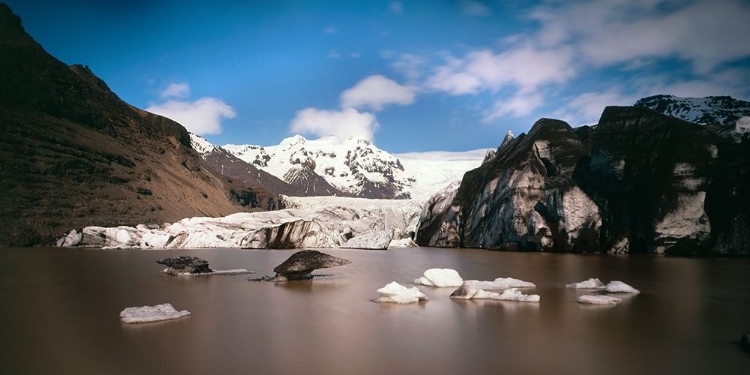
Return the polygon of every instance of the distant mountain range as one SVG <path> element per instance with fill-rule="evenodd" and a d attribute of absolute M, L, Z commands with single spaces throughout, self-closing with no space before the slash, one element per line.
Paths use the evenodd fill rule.
<path fill-rule="evenodd" d="M 686 121 L 704 125 L 715 125 L 734 126 L 739 118 L 750 116 L 750 102 L 736 99 L 729 96 L 711 96 L 702 98 L 684 97 L 678 97 L 670 95 L 655 95 L 649 97 L 643 98 L 637 101 L 633 106 L 648 108 L 662 114 L 680 119 Z"/>
<path fill-rule="evenodd" d="M 378 199 L 407 199 L 426 200 L 431 195 L 463 176 L 465 172 L 479 166 L 486 150 L 478 150 L 471 152 L 440 152 L 394 155 L 380 149 L 367 140 L 351 138 L 346 140 L 333 137 L 326 137 L 315 140 L 308 140 L 299 135 L 287 138 L 276 146 L 235 145 L 215 146 L 199 136 L 191 135 L 194 148 L 200 152 L 205 160 L 215 159 L 217 154 L 228 154 L 251 165 L 248 175 L 261 175 L 255 170 L 272 175 L 289 185 L 287 195 L 310 196 L 336 195 Z M 236 164 L 228 160 L 212 166 L 227 173 L 227 167 Z M 231 174 L 231 178 L 240 178 L 240 175 Z"/>

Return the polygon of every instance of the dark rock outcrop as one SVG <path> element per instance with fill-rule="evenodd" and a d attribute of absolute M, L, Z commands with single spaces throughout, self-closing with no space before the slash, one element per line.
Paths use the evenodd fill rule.
<path fill-rule="evenodd" d="M 449 204 L 444 201 L 451 195 L 443 193 L 429 201 L 423 213 L 417 235 L 417 243 L 423 246 L 479 247 L 493 249 L 630 253 L 705 254 L 747 254 L 750 232 L 750 142 L 738 142 L 723 138 L 706 127 L 660 114 L 646 108 L 628 107 L 607 107 L 597 125 L 574 130 L 561 121 L 543 119 L 537 122 L 527 134 L 503 141 L 495 156 L 473 171 L 467 172 Z"/>
<path fill-rule="evenodd" d="M 211 273 L 214 271 L 209 268 L 209 263 L 205 260 L 196 257 L 188 256 L 182 256 L 178 257 L 171 257 L 158 260 L 155 262 L 169 267 L 163 272 L 174 275 L 183 274 L 200 274 Z"/>
<path fill-rule="evenodd" d="M 276 276 L 271 280 L 276 281 L 303 280 L 312 278 L 311 272 L 317 269 L 324 268 L 329 268 L 349 264 L 351 261 L 313 250 L 306 250 L 297 252 L 274 269 Z"/>
<path fill-rule="evenodd" d="M 750 354 L 750 337 L 747 332 L 742 335 L 742 336 L 739 342 L 739 348 L 746 352 Z"/>

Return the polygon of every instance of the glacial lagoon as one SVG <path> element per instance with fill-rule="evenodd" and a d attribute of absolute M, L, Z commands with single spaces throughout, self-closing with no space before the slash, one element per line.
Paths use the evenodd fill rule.
<path fill-rule="evenodd" d="M 0 272 L 0 322 L 3 374 L 103 374 L 164 373 L 197 374 L 603 374 L 748 374 L 750 356 L 739 349 L 736 342 L 750 326 L 750 259 L 491 252 L 482 250 L 419 248 L 382 251 L 324 250 L 330 254 L 351 260 L 353 264 L 314 272 L 325 276 L 313 280 L 282 283 L 252 282 L 248 278 L 273 274 L 272 269 L 291 255 L 294 250 L 242 250 L 230 249 L 158 251 L 153 250 L 39 249 L 4 249 Z M 498 277 L 513 277 L 534 282 L 538 287 L 524 291 L 542 296 L 540 303 L 448 299 L 454 288 L 419 287 L 430 301 L 407 305 L 373 303 L 377 289 L 394 280 L 407 286 L 429 268 L 455 268 L 464 279 L 492 280 Z M 613 306 L 592 306 L 576 303 L 577 296 L 591 292 L 565 288 L 566 284 L 593 278 L 624 281 L 642 291 L 637 295 L 618 295 L 624 302 Z M 155 259 L 190 254 L 208 260 L 214 269 L 245 268 L 257 272 L 253 275 L 221 275 L 202 277 L 165 276 Z M 178 310 L 189 310 L 192 315 L 172 321 L 137 324 L 122 323 L 118 315 L 125 307 L 170 303 Z"/>

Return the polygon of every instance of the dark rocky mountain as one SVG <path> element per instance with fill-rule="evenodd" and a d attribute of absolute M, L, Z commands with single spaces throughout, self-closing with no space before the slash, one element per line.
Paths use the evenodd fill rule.
<path fill-rule="evenodd" d="M 721 137 L 704 126 L 676 119 L 645 108 L 631 107 L 607 107 L 596 127 L 584 127 L 574 130 L 561 121 L 543 119 L 537 122 L 528 133 L 503 142 L 495 156 L 476 169 L 467 173 L 455 192 L 446 192 L 433 198 L 423 212 L 417 235 L 417 243 L 424 246 L 452 246 L 539 251 L 567 251 L 624 253 L 711 254 L 749 254 L 747 243 L 750 238 L 750 141 L 735 142 Z"/>
<path fill-rule="evenodd" d="M 185 128 L 173 121 L 135 108 L 122 101 L 88 67 L 80 65 L 68 66 L 50 55 L 24 31 L 20 19 L 4 4 L 0 4 L 0 189 L 2 193 L 0 200 L 0 246 L 24 246 L 48 243 L 72 229 L 90 225 L 113 226 L 127 224 L 172 222 L 190 216 L 217 216 L 245 210 L 250 207 L 264 206 L 276 196 L 261 189 L 247 189 L 241 182 L 228 180 L 207 166 L 191 148 L 189 135 Z"/>

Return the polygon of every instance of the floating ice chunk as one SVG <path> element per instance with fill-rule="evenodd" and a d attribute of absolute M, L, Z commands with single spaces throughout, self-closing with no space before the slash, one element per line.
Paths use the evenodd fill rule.
<path fill-rule="evenodd" d="M 537 286 L 534 283 L 513 278 L 509 277 L 507 278 L 497 278 L 493 281 L 479 281 L 477 285 L 480 289 L 491 290 L 500 290 L 512 288 L 533 288 Z"/>
<path fill-rule="evenodd" d="M 607 286 L 597 278 L 591 278 L 582 282 L 567 284 L 566 286 L 567 288 L 580 289 L 603 289 Z"/>
<path fill-rule="evenodd" d="M 178 311 L 169 303 L 154 306 L 132 307 L 124 309 L 120 314 L 122 321 L 126 323 L 136 323 L 151 322 L 175 319 L 190 315 L 190 312 L 186 310 Z"/>
<path fill-rule="evenodd" d="M 606 305 L 613 305 L 621 302 L 622 300 L 619 298 L 614 297 L 605 295 L 583 295 L 578 298 L 578 302 L 583 304 Z"/>
<path fill-rule="evenodd" d="M 505 301 L 533 302 L 539 302 L 541 296 L 537 295 L 530 295 L 524 294 L 516 288 L 511 288 L 506 290 L 501 294 L 497 297 L 492 298 Z"/>
<path fill-rule="evenodd" d="M 623 282 L 619 281 L 612 281 L 606 285 L 606 291 L 610 293 L 631 293 L 635 294 L 640 293 L 640 291 Z"/>
<path fill-rule="evenodd" d="M 450 295 L 450 298 L 461 299 L 492 299 L 510 301 L 537 302 L 541 299 L 539 295 L 528 295 L 524 294 L 516 288 L 509 288 L 500 293 L 486 291 L 479 286 L 486 285 L 494 287 L 502 285 L 499 283 L 473 280 L 469 280 L 464 282 L 461 286 Z"/>
<path fill-rule="evenodd" d="M 254 273 L 254 271 L 249 271 L 246 269 L 241 269 L 219 270 L 213 270 L 213 272 L 207 273 L 202 273 L 180 272 L 174 272 L 174 269 L 166 268 L 161 272 L 168 274 L 179 276 L 200 276 L 223 275 L 228 275 L 245 274 Z"/>
<path fill-rule="evenodd" d="M 425 271 L 423 276 L 414 280 L 413 284 L 421 285 L 439 287 L 458 287 L 463 284 L 463 280 L 458 273 L 458 272 L 452 269 L 445 269 L 433 268 Z"/>
<path fill-rule="evenodd" d="M 408 288 L 394 281 L 377 290 L 381 295 L 378 299 L 373 300 L 374 302 L 385 303 L 395 303 L 402 304 L 415 303 L 419 301 L 428 300 L 428 297 L 424 294 L 416 287 Z"/>

